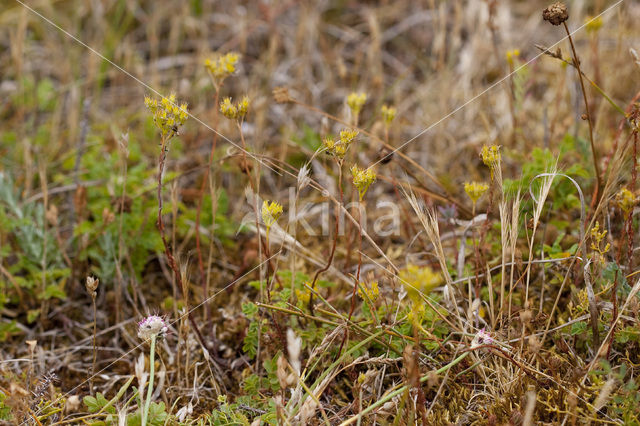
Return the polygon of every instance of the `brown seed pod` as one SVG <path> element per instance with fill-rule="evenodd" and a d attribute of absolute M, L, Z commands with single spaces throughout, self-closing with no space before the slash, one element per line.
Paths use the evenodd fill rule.
<path fill-rule="evenodd" d="M 543 10 L 543 19 L 549 22 L 553 25 L 559 25 L 566 21 L 569 17 L 567 8 L 565 4 L 558 2 L 549 6 Z"/>

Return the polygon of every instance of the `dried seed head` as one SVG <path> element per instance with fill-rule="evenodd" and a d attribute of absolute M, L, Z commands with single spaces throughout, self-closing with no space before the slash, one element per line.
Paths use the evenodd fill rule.
<path fill-rule="evenodd" d="M 309 163 L 305 163 L 300 169 L 297 177 L 297 181 L 298 191 L 302 190 L 304 188 L 310 183 L 310 179 L 309 175 L 310 171 Z"/>
<path fill-rule="evenodd" d="M 106 226 L 107 225 L 115 221 L 115 215 L 109 208 L 105 207 L 103 210 L 102 215 L 103 222 Z"/>
<path fill-rule="evenodd" d="M 78 395 L 72 395 L 65 401 L 65 405 L 64 410 L 67 413 L 74 413 L 79 411 L 81 405 L 81 401 Z"/>
<path fill-rule="evenodd" d="M 92 294 L 97 290 L 99 283 L 99 279 L 89 276 L 86 279 L 85 287 L 88 293 Z"/>
<path fill-rule="evenodd" d="M 543 19 L 549 22 L 553 25 L 557 26 L 568 20 L 568 11 L 566 5 L 560 2 L 558 2 L 549 6 L 543 10 Z"/>
<path fill-rule="evenodd" d="M 299 375 L 301 368 L 300 356 L 301 352 L 301 347 L 302 339 L 296 336 L 295 332 L 291 329 L 287 329 L 287 350 L 289 355 L 290 363 L 294 371 Z"/>
<path fill-rule="evenodd" d="M 290 95 L 287 87 L 275 87 L 272 93 L 274 97 L 274 100 L 278 103 L 288 103 L 293 101 L 293 99 Z"/>
<path fill-rule="evenodd" d="M 276 376 L 280 385 L 281 389 L 286 389 L 288 386 L 288 380 L 287 362 L 284 356 L 280 356 L 277 361 Z"/>
<path fill-rule="evenodd" d="M 49 209 L 45 212 L 45 217 L 49 223 L 50 224 L 54 226 L 57 225 L 58 219 L 58 210 L 55 204 L 50 204 L 50 205 Z"/>

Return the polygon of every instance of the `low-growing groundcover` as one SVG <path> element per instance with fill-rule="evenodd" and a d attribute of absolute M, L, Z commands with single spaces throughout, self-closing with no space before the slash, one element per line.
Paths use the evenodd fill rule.
<path fill-rule="evenodd" d="M 638 5 L 632 2 L 543 3 L 479 1 L 284 2 L 195 0 L 184 2 L 46 0 L 39 2 L 8 1 L 0 11 L 0 380 L 0 423 L 9 425 L 514 424 L 640 424 L 638 380 L 640 346 L 637 165 L 640 116 Z"/>

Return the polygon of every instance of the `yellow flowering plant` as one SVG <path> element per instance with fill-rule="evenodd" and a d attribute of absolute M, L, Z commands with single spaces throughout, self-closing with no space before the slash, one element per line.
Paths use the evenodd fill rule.
<path fill-rule="evenodd" d="M 187 104 L 182 102 L 179 106 L 174 93 L 169 96 L 163 97 L 160 101 L 150 97 L 145 97 L 144 101 L 145 105 L 152 115 L 154 123 L 161 132 L 163 139 L 167 140 L 178 134 L 179 127 L 183 125 L 188 116 Z"/>
<path fill-rule="evenodd" d="M 474 208 L 479 198 L 488 190 L 489 186 L 485 183 L 471 182 L 466 182 L 464 185 L 464 189 L 467 194 L 472 201 Z"/>
<path fill-rule="evenodd" d="M 636 198 L 632 192 L 625 188 L 622 188 L 616 195 L 615 199 L 618 207 L 623 211 L 625 218 L 629 217 L 632 212 L 634 207 L 637 202 Z"/>
<path fill-rule="evenodd" d="M 421 305 L 423 301 L 422 299 L 422 295 L 427 295 L 435 288 L 443 284 L 444 280 L 441 274 L 433 270 L 431 267 L 427 266 L 422 267 L 408 263 L 407 266 L 399 272 L 399 278 L 403 285 L 409 297 L 414 304 Z"/>
<path fill-rule="evenodd" d="M 225 78 L 232 74 L 236 71 L 236 65 L 240 57 L 240 55 L 234 52 L 230 52 L 226 54 L 218 56 L 217 58 L 205 60 L 205 67 L 212 78 L 217 89 L 221 85 Z"/>
<path fill-rule="evenodd" d="M 519 58 L 520 54 L 520 50 L 518 49 L 514 49 L 512 50 L 508 50 L 505 55 L 506 57 L 507 63 L 512 67 L 514 66 L 515 62 L 516 59 Z"/>
<path fill-rule="evenodd" d="M 362 108 L 366 102 L 367 98 L 366 93 L 362 92 L 359 93 L 353 92 L 347 96 L 347 104 L 352 111 L 357 115 L 362 109 Z"/>
<path fill-rule="evenodd" d="M 361 202 L 371 184 L 375 182 L 376 178 L 376 174 L 371 168 L 363 169 L 359 168 L 356 164 L 351 169 L 353 180 L 354 186 L 358 189 L 359 198 Z"/>
<path fill-rule="evenodd" d="M 395 119 L 397 112 L 397 111 L 395 107 L 391 107 L 385 104 L 381 108 L 381 112 L 385 126 L 389 126 L 391 122 Z"/>
<path fill-rule="evenodd" d="M 250 102 L 249 97 L 245 96 L 236 104 L 232 103 L 232 99 L 229 97 L 224 98 L 220 103 L 220 111 L 227 119 L 233 120 L 242 121 L 248 112 Z"/>
<path fill-rule="evenodd" d="M 261 212 L 262 217 L 263 221 L 267 227 L 268 230 L 273 224 L 277 222 L 283 211 L 283 208 L 281 204 L 275 201 L 269 201 L 265 200 L 262 205 Z"/>
<path fill-rule="evenodd" d="M 358 131 L 353 129 L 342 129 L 340 133 L 339 139 L 336 140 L 332 137 L 328 137 L 323 140 L 323 144 L 326 151 L 335 157 L 340 160 L 344 158 L 348 149 L 355 139 L 358 134 Z"/>
<path fill-rule="evenodd" d="M 359 283 L 358 288 L 358 296 L 364 300 L 368 300 L 372 303 L 376 301 L 379 295 L 379 289 L 377 281 L 373 281 L 368 285 L 365 283 Z"/>
<path fill-rule="evenodd" d="M 499 170 L 501 162 L 500 146 L 494 145 L 488 146 L 486 145 L 482 147 L 481 154 L 480 153 L 483 163 L 490 168 L 491 180 L 493 181 L 495 173 Z"/>

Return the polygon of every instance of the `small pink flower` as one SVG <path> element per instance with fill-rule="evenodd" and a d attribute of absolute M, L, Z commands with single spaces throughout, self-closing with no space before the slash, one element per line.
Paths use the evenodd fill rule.
<path fill-rule="evenodd" d="M 478 332 L 474 338 L 472 343 L 472 347 L 475 347 L 483 345 L 490 345 L 495 344 L 495 341 L 487 331 L 483 328 L 482 329 L 478 331 Z"/>
<path fill-rule="evenodd" d="M 168 328 L 167 324 L 163 318 L 159 316 L 155 315 L 148 316 L 138 323 L 138 337 L 144 340 L 149 340 L 153 336 L 162 337 L 168 332 Z"/>

